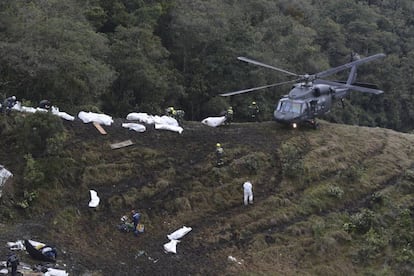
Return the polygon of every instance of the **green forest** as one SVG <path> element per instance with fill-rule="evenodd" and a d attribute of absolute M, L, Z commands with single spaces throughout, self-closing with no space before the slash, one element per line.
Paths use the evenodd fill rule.
<path fill-rule="evenodd" d="M 175 106 L 186 111 L 186 120 L 199 120 L 204 117 L 217 115 L 230 104 L 235 110 L 235 120 L 246 118 L 247 107 L 251 101 L 258 101 L 267 120 L 272 120 L 272 111 L 279 97 L 287 93 L 291 87 L 282 86 L 254 93 L 223 98 L 217 94 L 288 80 L 285 75 L 237 61 L 237 56 L 247 56 L 296 73 L 314 73 L 349 62 L 351 52 L 357 52 L 363 57 L 378 53 L 386 53 L 385 59 L 359 67 L 358 81 L 373 83 L 386 92 L 378 96 L 352 92 L 343 109 L 339 104 L 326 118 L 332 122 L 384 127 L 410 133 L 414 128 L 414 99 L 412 93 L 414 86 L 414 3 L 410 0 L 242 0 L 1 0 L 0 5 L 0 94 L 2 98 L 13 95 L 28 105 L 36 105 L 41 99 L 48 99 L 62 110 L 73 113 L 81 110 L 98 111 L 122 117 L 131 112 L 161 113 L 168 106 Z M 340 80 L 346 77 L 345 73 L 333 77 Z"/>

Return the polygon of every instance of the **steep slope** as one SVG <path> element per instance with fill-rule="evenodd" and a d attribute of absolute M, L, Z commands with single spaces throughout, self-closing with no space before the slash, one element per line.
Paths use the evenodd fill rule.
<path fill-rule="evenodd" d="M 60 252 L 60 264 L 66 263 L 74 276 L 88 271 L 98 275 L 171 275 L 196 274 L 203 275 L 232 274 L 345 274 L 349 275 L 379 271 L 388 274 L 410 273 L 414 270 L 410 255 L 413 251 L 410 234 L 414 229 L 412 224 L 413 194 L 414 189 L 412 168 L 414 136 L 384 129 L 339 125 L 322 122 L 320 130 L 286 129 L 272 122 L 254 123 L 237 123 L 227 127 L 211 128 L 196 122 L 185 122 L 183 134 L 149 128 L 145 133 L 137 133 L 122 128 L 120 118 L 111 127 L 105 127 L 107 135 L 100 135 L 93 126 L 79 121 L 63 122 L 65 137 L 58 152 L 35 155 L 31 171 L 23 156 L 13 156 L 18 150 L 18 144 L 14 145 L 13 134 L 2 134 L 0 159 L 15 175 L 2 202 L 3 207 L 0 242 L 26 238 L 32 238 L 55 244 Z M 134 209 L 141 211 L 147 232 L 138 237 L 118 231 L 116 227 L 121 216 Z M 177 246 L 178 255 L 164 254 L 162 245 L 168 241 L 166 235 L 185 225 L 194 228 Z M 247 207 L 242 205 L 242 183 L 249 179 L 254 185 L 255 204 Z M 215 167 L 215 145 L 218 141 L 223 145 L 225 152 L 225 166 L 219 168 Z M 95 189 L 102 199 L 98 209 L 88 209 L 89 189 Z M 36 192 L 36 198 L 24 209 L 15 206 L 24 198 L 23 187 L 27 193 Z M 133 142 L 132 146 L 111 151 L 110 144 L 129 139 Z M 29 172 L 45 173 L 41 183 L 27 183 Z M 3 256 L 7 253 L 4 247 L 1 251 Z"/>

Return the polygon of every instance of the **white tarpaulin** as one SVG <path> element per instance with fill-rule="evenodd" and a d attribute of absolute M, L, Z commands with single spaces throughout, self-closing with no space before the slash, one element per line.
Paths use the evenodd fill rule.
<path fill-rule="evenodd" d="M 183 130 L 183 128 L 179 126 L 179 124 L 177 120 L 176 119 L 166 115 L 162 116 L 154 115 L 156 116 L 149 115 L 146 113 L 131 113 L 127 115 L 126 119 L 129 120 L 134 120 L 147 124 L 153 124 L 155 125 L 155 129 L 160 130 L 167 130 L 177 132 L 181 134 Z"/>
<path fill-rule="evenodd" d="M 66 120 L 72 121 L 76 118 L 75 117 L 68 114 L 69 113 L 59 111 L 59 108 L 54 106 L 52 106 L 51 109 L 52 114 L 53 114 L 57 116 Z"/>
<path fill-rule="evenodd" d="M 146 113 L 131 113 L 127 115 L 126 119 L 129 120 L 134 120 L 147 124 L 153 124 L 155 123 L 153 117 L 154 116 L 149 115 Z"/>
<path fill-rule="evenodd" d="M 48 276 L 68 276 L 69 274 L 64 270 L 57 269 L 53 268 L 48 268 L 47 272 L 43 275 Z"/>
<path fill-rule="evenodd" d="M 2 194 L 2 188 L 5 183 L 6 182 L 8 178 L 12 177 L 14 175 L 11 172 L 6 169 L 5 169 L 3 165 L 0 165 L 0 198 Z"/>
<path fill-rule="evenodd" d="M 225 120 L 226 120 L 225 116 L 220 116 L 222 117 L 209 117 L 202 120 L 201 123 L 208 126 L 212 127 L 216 127 L 224 124 Z"/>
<path fill-rule="evenodd" d="M 145 132 L 146 128 L 144 125 L 136 123 L 124 123 L 123 122 L 122 127 L 127 128 L 131 130 L 133 130 L 137 132 Z"/>
<path fill-rule="evenodd" d="M 181 134 L 183 130 L 183 128 L 179 126 L 170 125 L 166 124 L 155 124 L 155 129 L 168 130 L 180 133 Z"/>
<path fill-rule="evenodd" d="M 192 228 L 190 227 L 183 226 L 183 227 L 168 235 L 167 234 L 168 239 L 173 240 L 177 240 L 181 238 L 186 235 L 186 234 L 192 230 Z"/>
<path fill-rule="evenodd" d="M 176 247 L 177 243 L 181 242 L 178 240 L 171 240 L 171 241 L 163 245 L 165 251 L 167 252 L 176 254 L 177 253 L 176 251 Z"/>
<path fill-rule="evenodd" d="M 179 229 L 168 235 L 167 236 L 169 240 L 170 238 L 170 242 L 164 244 L 164 249 L 167 253 L 168 252 L 176 254 L 176 246 L 180 241 L 179 239 L 186 235 L 186 234 L 192 230 L 192 228 L 190 227 L 183 226 L 183 227 Z"/>
<path fill-rule="evenodd" d="M 94 190 L 90 190 L 90 195 L 91 199 L 89 203 L 89 207 L 95 208 L 96 207 L 99 205 L 100 199 L 97 195 L 97 192 Z"/>
<path fill-rule="evenodd" d="M 113 122 L 113 120 L 111 116 L 105 114 L 101 114 L 89 112 L 80 111 L 78 115 L 79 119 L 80 119 L 85 123 L 95 122 L 101 124 L 110 126 Z"/>
<path fill-rule="evenodd" d="M 18 110 L 17 111 L 29 113 L 42 112 L 46 113 L 49 110 L 41 108 L 37 107 L 38 108 L 23 106 L 22 107 L 21 102 L 17 101 L 15 105 L 11 108 L 14 110 Z M 58 107 L 52 106 L 51 109 L 52 114 L 53 114 L 63 119 L 72 121 L 74 120 L 74 116 L 72 116 L 65 112 L 60 112 Z"/>

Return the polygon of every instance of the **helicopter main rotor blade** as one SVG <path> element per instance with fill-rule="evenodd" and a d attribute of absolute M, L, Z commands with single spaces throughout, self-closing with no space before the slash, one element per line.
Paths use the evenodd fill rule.
<path fill-rule="evenodd" d="M 282 69 L 269 65 L 244 57 L 239 57 L 236 59 L 238 59 L 245 62 L 254 64 L 260 66 L 268 68 L 274 70 L 278 71 L 291 75 L 295 76 L 299 76 L 298 74 L 290 72 L 286 70 Z"/>
<path fill-rule="evenodd" d="M 325 80 L 319 79 L 314 81 L 315 84 L 324 84 L 332 86 L 336 86 L 340 88 L 346 88 L 360 92 L 374 94 L 378 95 L 383 93 L 384 91 L 377 89 L 353 85 L 351 85 Z"/>
<path fill-rule="evenodd" d="M 378 95 L 384 93 L 384 91 L 376 89 L 372 89 L 372 88 L 358 86 L 352 85 L 346 85 L 346 87 L 352 90 L 358 91 L 360 92 L 373 94 Z"/>
<path fill-rule="evenodd" d="M 292 80 L 290 81 L 282 82 L 268 85 L 252 88 L 243 90 L 239 90 L 237 91 L 220 94 L 218 95 L 223 96 L 230 96 L 245 93 L 259 90 L 263 89 L 277 86 L 294 82 L 297 80 Z"/>
<path fill-rule="evenodd" d="M 321 78 L 329 76 L 336 73 L 350 68 L 353 66 L 359 65 L 376 59 L 385 57 L 386 55 L 382 53 L 378 53 L 380 54 L 377 54 L 367 57 L 348 63 L 337 67 L 328 69 L 329 70 L 324 71 L 314 74 L 315 78 Z"/>

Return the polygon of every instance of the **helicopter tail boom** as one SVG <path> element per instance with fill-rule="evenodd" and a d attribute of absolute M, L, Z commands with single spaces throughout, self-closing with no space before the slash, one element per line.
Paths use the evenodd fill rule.
<path fill-rule="evenodd" d="M 352 90 L 360 92 L 374 94 L 379 95 L 377 94 L 382 94 L 384 91 L 377 89 L 366 87 L 348 84 L 347 83 L 345 84 L 337 82 L 319 79 L 314 82 L 316 83 L 329 85 L 335 87 L 335 89 L 342 89 L 344 88 L 348 90 Z"/>

